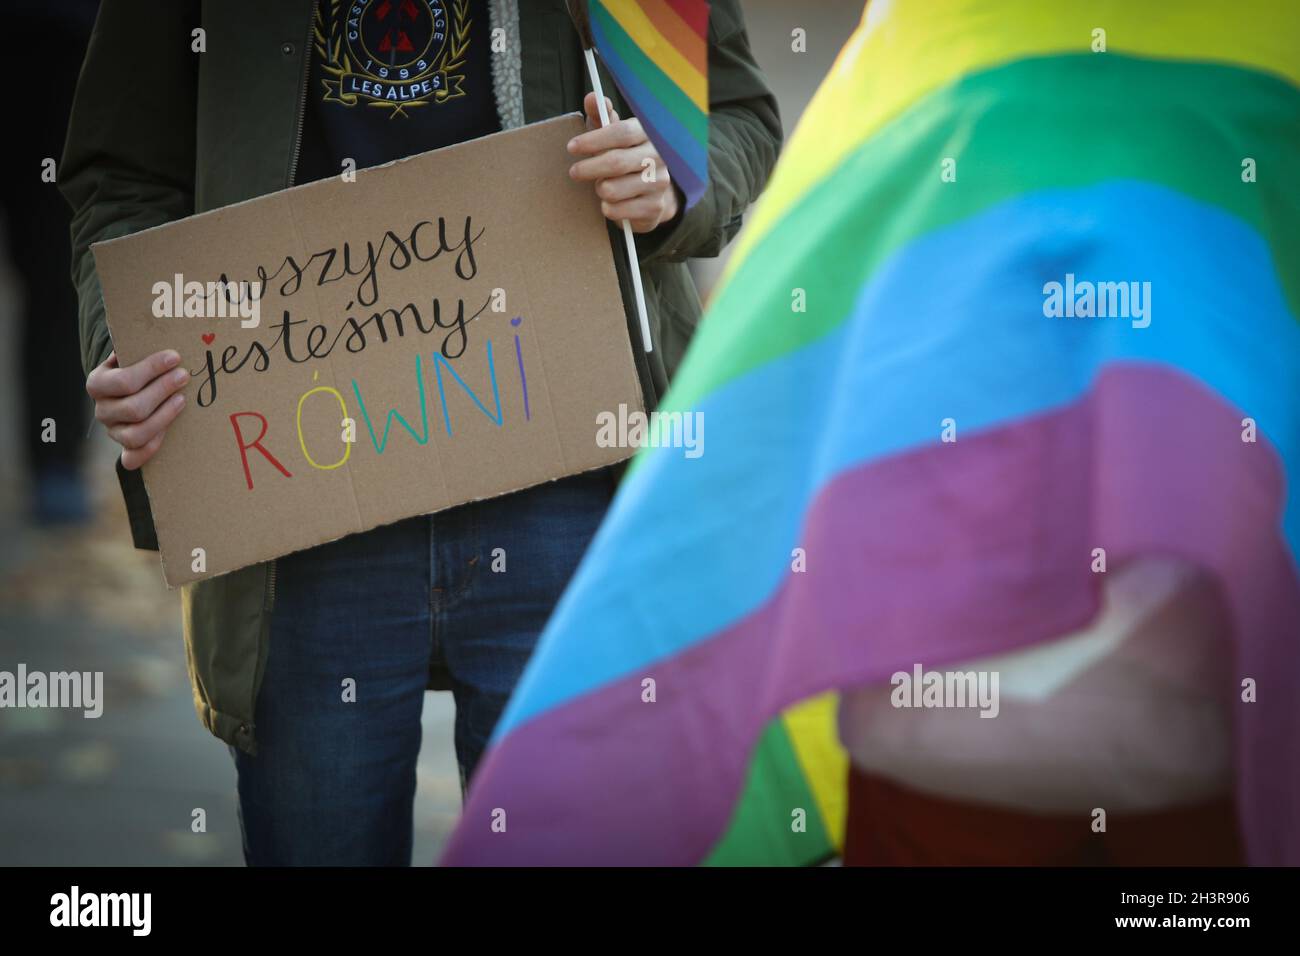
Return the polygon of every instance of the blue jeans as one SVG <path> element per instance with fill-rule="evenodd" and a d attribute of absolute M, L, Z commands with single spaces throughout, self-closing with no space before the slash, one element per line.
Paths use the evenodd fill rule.
<path fill-rule="evenodd" d="M 245 856 L 248 865 L 410 865 L 414 800 L 423 696 L 432 671 L 446 670 L 456 702 L 455 745 L 463 787 L 469 778 L 551 612 L 601 520 L 614 490 L 609 473 L 597 471 L 365 532 L 280 559 L 277 569 L 276 597 L 264 675 L 256 706 L 257 757 L 235 751 Z"/>

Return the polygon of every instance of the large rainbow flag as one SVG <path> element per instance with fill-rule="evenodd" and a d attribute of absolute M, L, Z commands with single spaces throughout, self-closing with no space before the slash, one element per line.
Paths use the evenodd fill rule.
<path fill-rule="evenodd" d="M 587 10 L 592 39 L 606 67 L 667 165 L 671 177 L 683 191 L 688 209 L 704 194 L 708 179 L 708 132 L 709 104 L 707 50 L 709 6 L 706 0 L 587 0 Z"/>
<path fill-rule="evenodd" d="M 1239 812 L 1250 860 L 1300 864 L 1300 419 L 1300 9 L 1289 0 L 1161 3 L 1126 0 L 876 0 L 801 122 L 741 243 L 663 409 L 703 413 L 708 441 L 697 459 L 672 448 L 644 449 L 556 613 L 494 738 L 445 859 L 452 864 L 808 863 L 832 853 L 842 831 L 844 760 L 834 740 L 835 691 L 888 680 L 893 671 L 981 658 L 1050 640 L 1087 624 L 1099 607 L 1092 551 L 1105 547 L 1111 567 L 1145 555 L 1180 556 L 1213 574 L 1230 610 L 1234 656 L 1224 691 L 1255 680 L 1257 700 L 1233 707 Z M 1069 275 L 1083 282 L 1150 282 L 1150 321 L 1046 315 L 1046 288 Z M 958 441 L 940 441 L 945 420 L 956 425 Z"/>

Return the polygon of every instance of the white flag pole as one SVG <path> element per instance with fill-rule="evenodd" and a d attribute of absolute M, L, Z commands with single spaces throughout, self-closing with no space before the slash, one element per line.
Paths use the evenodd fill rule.
<path fill-rule="evenodd" d="M 652 342 L 639 263 L 639 259 L 631 226 L 629 220 L 622 220 L 622 226 L 634 289 L 642 339 L 645 353 L 652 352 Z M 593 48 L 588 46 L 585 50 L 586 62 L 597 102 L 602 127 L 610 125 L 610 121 L 602 86 L 597 67 Z"/>

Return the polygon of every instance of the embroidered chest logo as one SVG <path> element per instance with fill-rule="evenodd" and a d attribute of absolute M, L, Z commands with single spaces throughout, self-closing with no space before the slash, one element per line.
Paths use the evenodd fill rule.
<path fill-rule="evenodd" d="M 328 0 L 329 14 L 322 14 L 325 2 L 318 3 L 314 28 L 314 44 L 324 72 L 324 101 L 353 107 L 359 104 L 390 110 L 390 117 L 408 117 L 407 109 L 446 102 L 465 94 L 463 69 L 469 52 L 471 23 L 468 0 Z"/>

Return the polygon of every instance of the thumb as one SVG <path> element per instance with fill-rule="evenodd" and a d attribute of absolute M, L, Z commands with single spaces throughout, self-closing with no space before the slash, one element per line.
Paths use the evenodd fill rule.
<path fill-rule="evenodd" d="M 590 91 L 584 98 L 584 109 L 589 124 L 594 128 L 598 128 L 602 125 L 600 117 L 596 94 Z M 619 118 L 609 97 L 605 97 L 605 104 L 611 123 L 616 122 Z"/>

